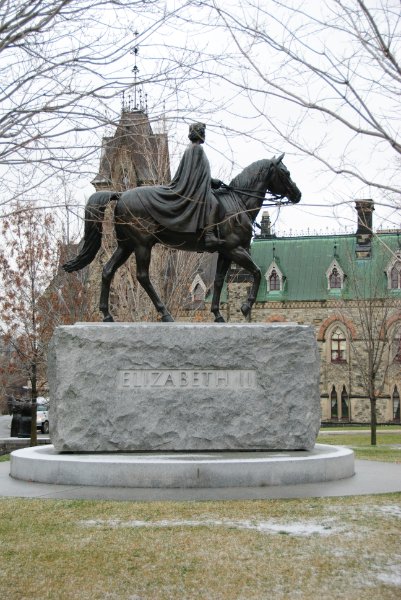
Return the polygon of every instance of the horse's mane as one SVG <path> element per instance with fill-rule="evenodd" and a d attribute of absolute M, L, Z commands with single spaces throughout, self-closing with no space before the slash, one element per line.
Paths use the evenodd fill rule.
<path fill-rule="evenodd" d="M 254 185 L 258 181 L 261 176 L 266 176 L 266 172 L 269 168 L 271 164 L 271 159 L 262 159 L 255 162 L 248 166 L 231 181 L 229 185 L 234 188 L 243 189 L 247 189 L 250 185 Z"/>

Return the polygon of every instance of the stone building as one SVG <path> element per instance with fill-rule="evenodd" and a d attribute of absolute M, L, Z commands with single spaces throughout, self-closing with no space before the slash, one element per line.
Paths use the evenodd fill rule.
<path fill-rule="evenodd" d="M 152 128 L 145 106 L 132 108 L 131 103 L 123 105 L 119 121 L 113 136 L 103 137 L 98 172 L 91 182 L 97 191 L 122 191 L 144 185 L 164 184 L 170 181 L 170 163 L 167 134 L 165 130 L 155 134 Z M 135 261 L 130 259 L 115 275 L 110 296 L 110 305 L 113 316 L 119 321 L 132 320 L 132 315 L 136 315 L 138 319 L 148 319 L 152 311 L 136 281 L 135 272 Z M 102 269 L 113 253 L 116 246 L 114 227 L 114 214 L 115 202 L 111 202 L 105 212 L 103 227 L 102 246 L 96 258 L 89 268 L 87 291 L 91 301 L 93 319 L 100 319 L 98 308 Z"/>
<path fill-rule="evenodd" d="M 145 106 L 133 108 L 129 105 L 122 108 L 120 120 L 113 136 L 103 138 L 99 169 L 92 182 L 97 191 L 122 191 L 140 186 L 165 184 L 171 181 L 168 139 L 165 129 L 160 133 L 154 133 Z M 157 245 L 153 250 L 150 271 L 152 282 L 163 300 L 177 319 L 185 318 L 189 313 L 193 319 L 202 319 L 204 315 L 204 297 L 207 290 L 203 281 L 211 281 L 215 257 L 194 253 L 179 252 Z M 136 280 L 136 267 L 135 260 L 132 256 L 115 274 L 110 292 L 110 307 L 113 317 L 118 321 L 151 321 L 157 319 L 157 314 L 148 297 Z M 113 217 L 115 202 L 111 202 L 105 213 L 103 228 L 102 247 L 95 260 L 89 267 L 88 294 L 91 298 L 93 320 L 101 317 L 98 310 L 102 268 L 112 254 L 116 246 Z"/>
<path fill-rule="evenodd" d="M 99 170 L 92 183 L 97 191 L 106 190 L 120 191 L 144 185 L 164 184 L 170 181 L 170 165 L 167 133 L 163 131 L 159 133 L 154 133 L 147 113 L 142 109 L 133 109 L 123 106 L 119 122 L 113 136 L 103 137 Z"/>
<path fill-rule="evenodd" d="M 271 233 L 268 213 L 263 214 L 261 232 L 252 243 L 252 257 L 262 270 L 262 281 L 251 318 L 254 322 L 294 322 L 312 325 L 315 329 L 321 357 L 321 405 L 323 422 L 369 422 L 370 408 L 366 380 L 368 360 L 377 362 L 376 388 L 380 393 L 377 402 L 378 422 L 400 422 L 401 364 L 401 239 L 399 231 L 379 231 L 372 235 L 372 215 L 374 208 L 371 200 L 356 201 L 358 221 L 356 234 L 344 235 L 277 237 Z M 239 308 L 249 285 L 249 277 L 241 271 L 233 269 L 230 275 L 224 298 L 227 318 L 231 321 L 243 321 Z"/>

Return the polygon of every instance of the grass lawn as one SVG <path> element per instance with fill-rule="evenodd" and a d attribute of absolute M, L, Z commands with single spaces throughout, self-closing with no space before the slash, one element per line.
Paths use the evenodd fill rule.
<path fill-rule="evenodd" d="M 381 495 L 283 500 L 204 502 L 126 502 L 0 498 L 0 598 L 10 600 L 249 600 L 397 600 L 401 597 L 401 493 Z M 371 448 L 369 433 L 331 435 L 324 429 L 317 442 L 353 447 L 358 458 L 401 462 L 401 433 L 378 434 L 378 446 Z M 0 461 L 9 460 L 9 455 L 0 456 Z"/>
<path fill-rule="evenodd" d="M 347 431 L 341 434 L 331 434 L 325 429 L 321 429 L 317 441 L 319 443 L 326 444 L 343 445 L 351 448 L 354 450 L 356 458 L 390 462 L 401 462 L 401 433 L 382 433 L 378 429 L 377 436 L 377 446 L 370 446 L 370 432 L 362 433 L 354 433 Z"/>
<path fill-rule="evenodd" d="M 351 432 L 357 430 L 370 430 L 370 423 L 360 424 L 352 425 L 346 424 L 343 426 L 326 426 L 322 425 L 321 431 L 325 432 L 338 431 L 349 431 Z M 377 428 L 378 431 L 382 431 L 401 430 L 401 424 L 392 424 L 390 425 L 378 425 Z"/>
<path fill-rule="evenodd" d="M 0 455 L 0 462 L 3 462 L 11 460 L 10 459 L 10 455 L 8 454 L 4 454 L 6 455 Z"/>
<path fill-rule="evenodd" d="M 332 600 L 398 600 L 401 596 L 401 550 L 400 545 L 401 493 L 376 496 L 285 500 L 206 502 L 152 502 L 148 503 L 25 499 L 0 499 L 0 597 L 15 600 L 27 599 L 82 600 L 112 599 L 124 600 L 318 600 L 325 598 Z"/>

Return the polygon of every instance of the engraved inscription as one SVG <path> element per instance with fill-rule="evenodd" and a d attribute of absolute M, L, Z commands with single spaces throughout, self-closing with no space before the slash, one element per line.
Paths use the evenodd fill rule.
<path fill-rule="evenodd" d="M 147 388 L 181 389 L 179 388 L 194 389 L 200 388 L 207 389 L 255 389 L 257 386 L 256 375 L 256 371 L 252 370 L 215 370 L 132 370 L 120 371 L 118 374 L 118 389 L 124 389 Z"/>

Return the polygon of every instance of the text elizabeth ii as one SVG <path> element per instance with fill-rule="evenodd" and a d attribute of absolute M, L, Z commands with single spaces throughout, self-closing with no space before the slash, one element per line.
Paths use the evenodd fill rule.
<path fill-rule="evenodd" d="M 256 371 L 252 370 L 221 370 L 217 369 L 205 370 L 148 370 L 127 370 L 118 372 L 118 389 L 124 389 L 147 388 L 182 388 L 193 389 L 197 388 L 212 389 L 254 389 L 257 387 L 256 376 Z"/>

